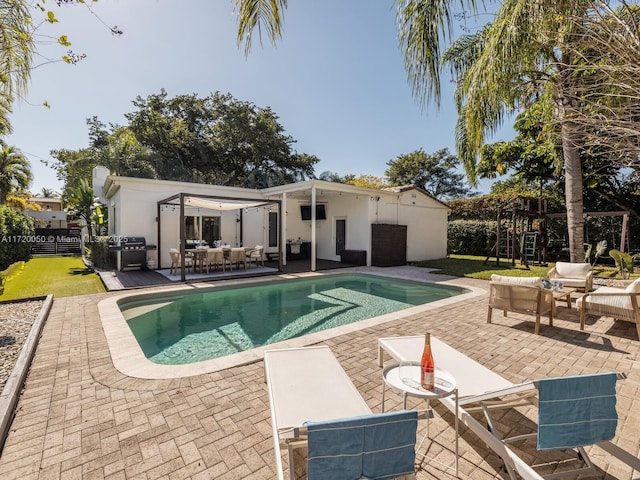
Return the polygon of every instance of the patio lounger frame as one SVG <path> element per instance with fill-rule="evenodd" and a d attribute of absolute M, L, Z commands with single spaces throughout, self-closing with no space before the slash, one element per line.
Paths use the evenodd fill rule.
<path fill-rule="evenodd" d="M 513 451 L 508 445 L 509 441 L 498 436 L 491 417 L 491 411 L 498 409 L 512 408 L 525 405 L 537 405 L 537 389 L 535 380 L 519 384 L 514 384 L 433 336 L 431 342 L 433 353 L 439 365 L 453 375 L 456 380 L 459 391 L 459 404 L 458 409 L 459 421 L 465 425 L 502 459 L 511 479 L 522 478 L 526 480 L 539 480 L 551 477 L 543 477 Z M 424 346 L 423 336 L 414 336 L 380 338 L 378 346 L 378 365 L 383 367 L 383 357 L 385 352 L 398 362 L 419 360 Z M 640 472 L 640 460 L 611 442 L 603 442 L 596 445 L 636 470 Z M 483 425 L 470 414 L 477 411 L 483 411 L 488 424 L 488 428 Z M 451 398 L 443 398 L 439 401 L 455 415 L 455 404 Z M 584 456 L 588 468 L 594 468 L 587 456 Z M 619 373 L 619 378 L 625 377 Z"/>
<path fill-rule="evenodd" d="M 307 421 L 322 421 L 371 414 L 372 412 L 329 348 L 324 346 L 265 351 L 264 357 L 265 376 L 268 387 L 272 424 L 276 466 L 279 480 L 284 480 L 280 443 L 285 442 L 288 449 L 290 479 L 294 478 L 293 448 L 306 446 L 306 430 L 303 425 Z"/>

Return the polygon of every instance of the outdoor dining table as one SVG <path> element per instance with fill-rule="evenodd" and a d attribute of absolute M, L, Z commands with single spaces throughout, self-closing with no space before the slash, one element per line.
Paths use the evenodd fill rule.
<path fill-rule="evenodd" d="M 204 267 L 207 257 L 208 252 L 209 248 L 196 248 L 191 251 L 194 261 L 194 273 L 196 265 L 199 265 L 199 272 L 203 274 Z"/>

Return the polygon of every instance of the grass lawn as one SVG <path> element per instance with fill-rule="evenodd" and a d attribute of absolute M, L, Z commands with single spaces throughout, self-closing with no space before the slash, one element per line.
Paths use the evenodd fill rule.
<path fill-rule="evenodd" d="M 529 270 L 525 265 L 520 265 L 520 261 L 516 259 L 515 266 L 511 267 L 511 262 L 506 260 L 501 259 L 500 265 L 496 265 L 496 260 L 494 256 L 485 264 L 486 256 L 456 255 L 452 255 L 448 258 L 438 260 L 418 262 L 414 264 L 418 266 L 441 269 L 432 273 L 444 274 L 462 277 L 467 277 L 490 280 L 492 274 L 527 277 L 536 276 L 546 278 L 549 270 L 553 267 L 554 263 L 550 263 L 546 266 L 531 265 Z M 605 278 L 615 278 L 617 274 L 616 268 L 595 265 L 594 268 L 594 276 Z"/>
<path fill-rule="evenodd" d="M 106 292 L 98 275 L 86 267 L 80 256 L 75 257 L 43 257 L 33 258 L 26 263 L 21 273 L 7 281 L 4 291 L 0 296 L 0 301 L 34 297 L 52 294 L 56 297 L 63 297 Z"/>

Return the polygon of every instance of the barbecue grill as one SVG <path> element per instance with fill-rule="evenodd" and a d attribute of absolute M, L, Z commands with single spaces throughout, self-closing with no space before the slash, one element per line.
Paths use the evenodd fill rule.
<path fill-rule="evenodd" d="M 116 251 L 120 257 L 119 260 L 120 270 L 124 271 L 129 270 L 139 270 L 146 269 L 146 251 L 157 248 L 152 245 L 147 245 L 144 237 L 122 237 L 117 245 L 110 246 L 110 251 Z"/>

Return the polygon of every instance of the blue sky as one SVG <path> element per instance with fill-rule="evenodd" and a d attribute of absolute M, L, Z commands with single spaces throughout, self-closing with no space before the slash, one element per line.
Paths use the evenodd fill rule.
<path fill-rule="evenodd" d="M 411 94 L 398 45 L 392 1 L 348 0 L 291 0 L 285 15 L 284 37 L 275 48 L 265 39 L 262 49 L 255 38 L 253 51 L 247 58 L 236 43 L 237 24 L 231 0 L 187 0 L 183 2 L 164 0 L 101 0 L 90 7 L 109 26 L 117 25 L 125 34 L 115 37 L 85 6 L 56 6 L 54 1 L 47 4 L 60 20 L 60 24 L 42 26 L 41 33 L 55 37 L 67 33 L 75 53 L 86 53 L 88 57 L 74 66 L 59 61 L 34 68 L 27 101 L 17 105 L 11 118 L 14 130 L 7 142 L 22 150 L 30 160 L 34 172 L 33 193 L 45 188 L 62 189 L 52 170 L 41 163 L 53 148 L 79 149 L 88 146 L 86 119 L 95 115 L 104 123 L 126 124 L 124 114 L 134 111 L 132 103 L 136 96 L 146 97 L 165 88 L 170 96 L 195 93 L 202 97 L 214 92 L 230 93 L 237 99 L 273 109 L 286 132 L 296 140 L 295 150 L 320 157 L 315 174 L 328 170 L 343 175 L 350 173 L 383 176 L 389 160 L 423 147 L 428 154 L 445 147 L 454 152 L 455 110 L 450 82 L 444 78 L 441 110 L 429 106 L 422 112 Z M 64 55 L 66 48 L 44 44 L 39 48 L 46 58 L 36 59 L 36 65 Z M 513 138 L 513 131 L 507 126 L 492 140 Z M 481 182 L 480 190 L 488 190 L 488 182 Z M 47 100 L 51 109 L 39 106 Z"/>

